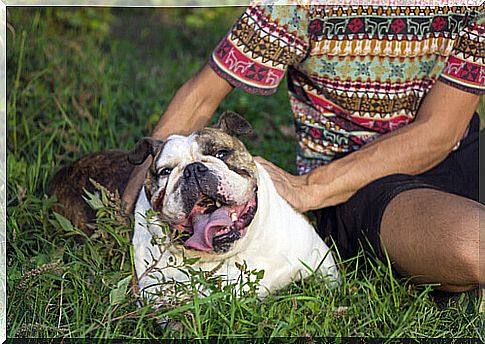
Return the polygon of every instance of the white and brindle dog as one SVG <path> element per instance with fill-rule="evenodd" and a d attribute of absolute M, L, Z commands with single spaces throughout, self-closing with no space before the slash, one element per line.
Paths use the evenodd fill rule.
<path fill-rule="evenodd" d="M 136 203 L 133 241 L 135 268 L 141 293 L 144 298 L 154 300 L 160 297 L 163 284 L 171 281 L 186 282 L 191 278 L 181 264 L 186 258 L 199 258 L 190 267 L 223 276 L 224 283 L 235 283 L 241 276 L 240 266 L 246 266 L 248 271 L 264 269 L 264 275 L 259 283 L 258 295 L 263 296 L 296 280 L 309 276 L 313 271 L 327 279 L 329 287 L 339 282 L 339 275 L 331 252 L 305 217 L 293 209 L 277 192 L 269 175 L 253 158 L 236 135 L 248 133 L 252 129 L 245 119 L 232 112 L 224 112 L 215 127 L 202 129 L 189 136 L 173 135 L 163 142 L 149 138 L 141 139 L 128 155 L 128 161 L 133 164 L 141 164 L 151 155 L 153 160 Z"/>
<path fill-rule="evenodd" d="M 185 281 L 190 277 L 177 266 L 186 258 L 200 258 L 192 267 L 205 271 L 213 271 L 224 276 L 226 283 L 235 282 L 242 273 L 237 266 L 246 264 L 248 270 L 264 270 L 264 276 L 260 282 L 259 294 L 264 295 L 268 292 L 284 287 L 293 280 L 306 277 L 311 273 L 310 269 L 329 279 L 330 284 L 338 281 L 338 274 L 332 254 L 306 218 L 294 210 L 277 192 L 269 175 L 252 157 L 241 142 L 233 136 L 250 131 L 250 125 L 236 113 L 227 112 L 222 114 L 215 128 L 206 128 L 187 136 L 172 135 L 164 142 L 146 139 L 139 142 L 128 158 L 134 163 L 141 163 L 151 154 L 154 158 L 135 208 L 135 226 L 133 240 L 135 267 L 139 280 L 140 289 L 145 295 L 156 294 L 161 282 L 168 280 Z M 154 209 L 159 214 L 156 220 L 147 220 L 146 213 Z M 160 250 L 157 242 L 169 243 L 166 250 Z M 174 233 L 178 240 L 171 240 L 170 233 Z M 163 224 L 168 225 L 170 230 L 164 230 Z"/>

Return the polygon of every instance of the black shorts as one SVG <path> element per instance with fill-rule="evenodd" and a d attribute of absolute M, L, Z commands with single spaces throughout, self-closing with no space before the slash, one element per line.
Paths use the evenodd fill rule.
<path fill-rule="evenodd" d="M 461 142 L 457 150 L 451 152 L 445 160 L 432 169 L 424 173 L 417 175 L 396 174 L 384 177 L 368 184 L 359 190 L 345 203 L 315 211 L 317 219 L 317 230 L 323 238 L 331 237 L 336 244 L 341 257 L 347 259 L 356 256 L 360 246 L 378 258 L 384 260 L 385 256 L 380 246 L 380 223 L 385 209 L 389 202 L 400 193 L 409 190 L 419 188 L 430 188 L 458 195 L 478 201 L 479 195 L 479 155 L 478 151 L 479 143 L 479 118 L 476 113 L 470 122 L 468 134 Z"/>

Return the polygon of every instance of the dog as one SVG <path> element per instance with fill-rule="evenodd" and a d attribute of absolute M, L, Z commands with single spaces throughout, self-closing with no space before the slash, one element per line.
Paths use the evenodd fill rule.
<path fill-rule="evenodd" d="M 263 297 L 270 292 L 284 287 L 294 280 L 304 278 L 314 272 L 327 279 L 329 287 L 337 286 L 340 278 L 332 253 L 306 218 L 289 205 L 277 192 L 270 177 L 261 165 L 256 162 L 240 140 L 236 136 L 250 133 L 252 129 L 246 120 L 234 112 L 223 112 L 214 127 L 201 129 L 188 136 L 172 135 L 164 142 L 149 138 L 142 138 L 127 156 L 127 160 L 133 165 L 142 164 L 149 156 L 153 158 L 134 210 L 135 223 L 132 242 L 136 275 L 142 299 L 155 301 L 163 295 L 164 286 L 176 282 L 189 282 L 190 276 L 182 263 L 192 258 L 191 270 L 208 272 L 223 277 L 223 284 L 234 283 L 241 277 L 241 265 L 250 270 L 265 270 L 256 294 Z M 58 185 L 53 188 L 53 195 L 59 189 Z M 62 194 L 57 193 L 58 198 L 65 201 Z"/>

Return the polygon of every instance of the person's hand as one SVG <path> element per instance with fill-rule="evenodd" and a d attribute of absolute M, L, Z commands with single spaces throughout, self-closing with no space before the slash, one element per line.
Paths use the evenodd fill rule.
<path fill-rule="evenodd" d="M 293 208 L 302 213 L 307 211 L 313 209 L 312 202 L 313 198 L 309 190 L 306 176 L 295 176 L 287 172 L 261 157 L 255 157 L 255 160 L 263 166 L 270 176 L 275 186 L 277 191 Z"/>
<path fill-rule="evenodd" d="M 129 180 L 126 186 L 122 196 L 122 204 L 125 215 L 128 215 L 132 213 L 140 191 L 142 187 L 143 183 L 145 179 L 146 173 L 151 163 L 152 158 L 148 157 L 144 163 L 135 167 L 130 175 Z"/>

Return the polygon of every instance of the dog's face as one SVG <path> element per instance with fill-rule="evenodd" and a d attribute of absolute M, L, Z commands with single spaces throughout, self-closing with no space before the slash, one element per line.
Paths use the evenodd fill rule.
<path fill-rule="evenodd" d="M 154 158 L 145 180 L 145 191 L 152 208 L 159 213 L 160 219 L 171 227 L 173 239 L 188 248 L 209 253 L 224 253 L 229 251 L 237 240 L 244 236 L 257 210 L 257 201 L 256 197 L 257 185 L 256 166 L 252 157 L 241 142 L 232 134 L 247 133 L 252 129 L 242 117 L 234 113 L 223 113 L 215 128 L 206 128 L 187 136 L 172 135 L 165 142 L 155 141 L 151 139 L 142 139 L 130 154 L 130 160 L 140 164 L 150 153 Z"/>

